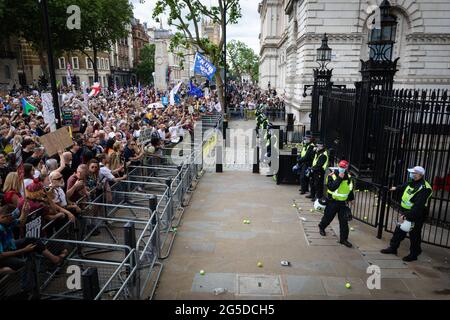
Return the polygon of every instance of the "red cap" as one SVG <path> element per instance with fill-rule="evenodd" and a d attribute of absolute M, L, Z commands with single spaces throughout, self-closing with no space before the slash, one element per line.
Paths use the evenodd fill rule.
<path fill-rule="evenodd" d="M 342 168 L 348 169 L 347 168 L 349 167 L 349 163 L 345 160 L 341 160 L 343 161 L 340 161 L 338 166 Z"/>

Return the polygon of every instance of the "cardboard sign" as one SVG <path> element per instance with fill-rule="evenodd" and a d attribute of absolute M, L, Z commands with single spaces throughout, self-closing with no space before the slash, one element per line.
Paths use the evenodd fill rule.
<path fill-rule="evenodd" d="M 63 151 L 68 147 L 72 146 L 73 142 L 70 136 L 68 127 L 63 127 L 53 132 L 49 133 L 39 138 L 40 141 L 45 148 L 45 150 L 50 157 L 58 153 L 58 149 Z"/>

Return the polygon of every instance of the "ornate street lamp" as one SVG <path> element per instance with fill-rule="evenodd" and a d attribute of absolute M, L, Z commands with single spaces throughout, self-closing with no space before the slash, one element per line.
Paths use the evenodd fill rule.
<path fill-rule="evenodd" d="M 328 46 L 328 38 L 326 34 L 326 32 L 322 38 L 322 42 L 321 46 L 317 50 L 316 60 L 319 64 L 320 66 L 320 70 L 325 70 L 326 66 L 331 60 L 332 49 Z"/>
<path fill-rule="evenodd" d="M 391 6 L 388 0 L 384 0 L 379 7 L 380 11 L 380 18 L 379 25 L 377 25 L 375 19 L 372 21 L 373 27 L 370 34 L 369 39 L 368 45 L 370 50 L 370 58 L 376 61 L 392 61 L 393 49 L 395 42 L 396 33 L 397 25 L 397 17 L 391 14 Z"/>

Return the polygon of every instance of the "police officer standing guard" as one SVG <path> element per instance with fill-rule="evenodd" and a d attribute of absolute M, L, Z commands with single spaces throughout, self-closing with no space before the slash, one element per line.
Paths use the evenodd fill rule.
<path fill-rule="evenodd" d="M 338 215 L 340 231 L 340 243 L 350 248 L 353 246 L 348 240 L 349 231 L 348 222 L 350 215 L 350 210 L 347 206 L 347 201 L 350 202 L 354 200 L 352 177 L 348 171 L 349 164 L 346 160 L 339 161 L 338 169 L 333 171 L 327 178 L 328 198 L 327 204 L 321 221 L 319 225 L 320 235 L 326 236 L 325 230 L 332 221 L 337 213 Z"/>
<path fill-rule="evenodd" d="M 423 224 L 426 216 L 428 204 L 432 194 L 432 186 L 424 179 L 425 171 L 423 167 L 417 166 L 411 169 L 408 169 L 410 181 L 402 185 L 396 187 L 392 187 L 389 191 L 394 191 L 399 190 L 403 191 L 401 202 L 401 214 L 399 224 L 396 228 L 388 248 L 381 250 L 381 253 L 388 254 L 397 254 L 397 250 L 402 240 L 404 240 L 408 232 L 410 237 L 410 254 L 402 259 L 408 262 L 417 260 L 417 258 L 421 253 L 421 233 Z"/>
<path fill-rule="evenodd" d="M 325 148 L 323 143 L 319 141 L 316 144 L 315 152 L 315 156 L 313 160 L 311 169 L 312 171 L 311 187 L 311 191 L 310 195 L 306 196 L 307 198 L 311 198 L 312 202 L 323 197 L 323 191 L 324 177 L 326 170 L 328 166 L 328 158 L 329 160 L 328 152 Z"/>
<path fill-rule="evenodd" d="M 314 145 L 312 142 L 312 135 L 307 134 L 304 139 L 300 155 L 298 158 L 298 163 L 300 170 L 300 186 L 301 186 L 300 190 L 302 195 L 308 192 L 309 180 L 308 170 L 312 165 L 313 160 L 314 156 Z"/>

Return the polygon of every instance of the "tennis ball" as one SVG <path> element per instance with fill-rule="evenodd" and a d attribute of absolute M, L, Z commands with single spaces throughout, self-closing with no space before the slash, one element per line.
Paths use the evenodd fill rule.
<path fill-rule="evenodd" d="M 311 209 L 310 208 L 310 212 L 313 212 L 315 210 Z"/>
<path fill-rule="evenodd" d="M 293 204 L 292 207 L 296 207 L 296 204 Z"/>
<path fill-rule="evenodd" d="M 173 232 L 177 232 L 177 228 L 175 226 L 173 229 Z"/>
<path fill-rule="evenodd" d="M 258 262 L 257 265 L 259 268 L 262 268 L 263 266 L 262 262 Z"/>
<path fill-rule="evenodd" d="M 204 270 L 200 270 L 200 275 L 205 275 L 205 271 Z"/>
<path fill-rule="evenodd" d="M 246 220 L 246 224 L 250 224 L 250 220 Z"/>
<path fill-rule="evenodd" d="M 351 284 L 347 282 L 345 286 L 348 290 L 349 289 L 351 288 Z"/>
<path fill-rule="evenodd" d="M 352 227 L 349 229 L 352 231 L 356 230 Z"/>
<path fill-rule="evenodd" d="M 367 220 L 369 218 L 366 216 L 365 215 L 364 220 Z"/>

